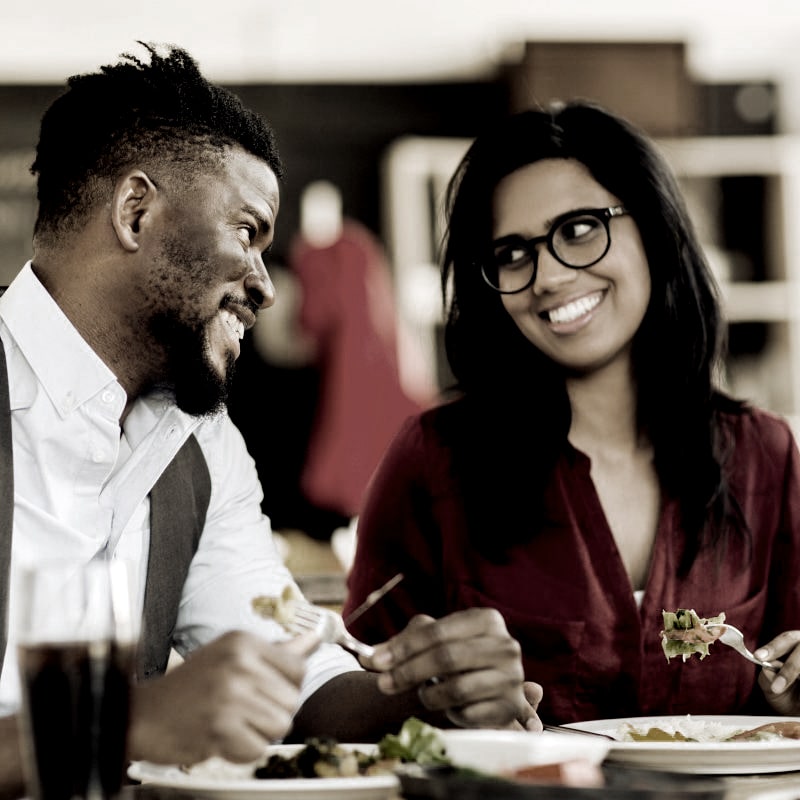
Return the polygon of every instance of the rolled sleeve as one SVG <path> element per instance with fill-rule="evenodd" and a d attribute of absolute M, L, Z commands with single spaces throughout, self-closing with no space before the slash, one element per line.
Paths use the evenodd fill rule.
<path fill-rule="evenodd" d="M 202 426 L 197 435 L 211 474 L 212 490 L 205 526 L 183 590 L 174 640 L 175 649 L 183 656 L 232 630 L 244 630 L 259 634 L 273 641 L 286 640 L 287 634 L 277 622 L 261 618 L 252 611 L 251 602 L 257 595 L 278 596 L 288 583 L 296 585 L 277 548 L 269 520 L 261 511 L 262 491 L 253 461 L 239 432 L 226 415 Z M 344 672 L 362 669 L 355 658 L 337 645 L 323 645 L 310 656 L 301 696 L 303 701 L 330 679 Z"/>

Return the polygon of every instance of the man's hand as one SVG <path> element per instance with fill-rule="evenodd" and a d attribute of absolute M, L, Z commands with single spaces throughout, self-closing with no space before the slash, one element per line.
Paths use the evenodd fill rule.
<path fill-rule="evenodd" d="M 523 708 L 522 712 L 510 727 L 513 729 L 521 729 L 540 733 L 543 729 L 543 725 L 537 714 L 538 707 L 543 697 L 543 688 L 540 684 L 530 681 L 525 681 L 523 685 L 523 692 L 528 705 Z"/>
<path fill-rule="evenodd" d="M 262 754 L 266 745 L 284 736 L 289 728 L 299 700 L 300 685 L 305 672 L 305 656 L 319 644 L 313 636 L 300 637 L 286 643 L 273 643 L 250 633 L 234 632 L 223 636 L 192 654 L 186 661 L 163 676 L 137 687 L 134 691 L 129 749 L 131 758 L 163 763 L 191 764 L 216 755 L 237 762 L 254 760 Z"/>
<path fill-rule="evenodd" d="M 495 609 L 473 608 L 453 613 L 439 620 L 423 615 L 415 616 L 404 630 L 386 642 L 376 645 L 373 659 L 361 659 L 366 667 L 381 672 L 377 687 L 386 694 L 398 694 L 416 688 L 420 701 L 427 710 L 443 712 L 452 722 L 463 727 L 504 727 L 512 725 L 532 730 L 542 730 L 535 710 L 541 698 L 541 686 L 524 682 L 520 645 L 508 633 L 502 616 Z"/>

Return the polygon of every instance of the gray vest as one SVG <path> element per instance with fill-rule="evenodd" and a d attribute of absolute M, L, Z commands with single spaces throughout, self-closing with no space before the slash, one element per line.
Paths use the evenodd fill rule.
<path fill-rule="evenodd" d="M 150 539 L 141 641 L 137 669 L 138 679 L 145 679 L 164 672 L 169 656 L 182 588 L 204 527 L 211 489 L 211 479 L 204 456 L 195 437 L 190 436 L 151 490 Z M 5 353 L 0 340 L 0 665 L 6 651 L 9 577 L 14 501 L 10 400 Z"/>

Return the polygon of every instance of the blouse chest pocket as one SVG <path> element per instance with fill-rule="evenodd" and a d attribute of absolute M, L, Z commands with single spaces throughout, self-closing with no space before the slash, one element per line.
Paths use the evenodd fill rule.
<path fill-rule="evenodd" d="M 722 713 L 732 713 L 746 708 L 754 692 L 758 692 L 756 681 L 759 669 L 731 648 L 718 642 L 710 645 L 708 656 L 700 664 L 699 657 L 694 656 L 680 664 L 680 674 L 677 691 L 673 695 L 671 713 L 717 714 Z M 741 603 L 720 608 L 725 614 L 726 621 L 744 632 L 746 646 L 752 651 L 765 642 L 759 633 L 763 627 L 767 589 L 765 588 Z"/>

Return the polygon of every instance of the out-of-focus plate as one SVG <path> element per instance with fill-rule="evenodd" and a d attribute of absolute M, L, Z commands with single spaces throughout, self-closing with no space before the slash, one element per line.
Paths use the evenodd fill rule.
<path fill-rule="evenodd" d="M 399 779 L 393 775 L 320 778 L 256 779 L 251 777 L 256 764 L 232 764 L 221 759 L 214 759 L 196 766 L 187 771 L 178 766 L 154 764 L 143 761 L 133 762 L 128 769 L 129 778 L 142 783 L 183 790 L 199 795 L 228 800 L 365 800 L 388 800 L 397 796 L 399 789 Z M 303 745 L 276 745 L 268 748 L 267 755 L 277 754 L 288 758 L 301 749 Z M 350 744 L 342 747 L 368 753 L 374 752 L 375 746 L 371 744 Z"/>
<path fill-rule="evenodd" d="M 720 780 L 630 768 L 620 765 L 602 766 L 603 785 L 592 788 L 517 781 L 503 776 L 523 767 L 583 760 L 599 767 L 613 743 L 601 737 L 546 732 L 536 733 L 513 731 L 452 729 L 439 731 L 448 755 L 453 763 L 451 767 L 403 765 L 397 769 L 404 800 L 536 800 L 547 798 L 555 800 L 589 800 L 612 797 L 622 800 L 684 800 L 721 800 L 725 787 Z"/>
<path fill-rule="evenodd" d="M 518 800 L 633 800 L 723 800 L 726 789 L 724 782 L 717 778 L 629 768 L 622 765 L 604 765 L 602 769 L 604 786 L 587 788 L 548 784 L 533 784 L 465 773 L 457 768 L 447 767 L 422 767 L 418 765 L 404 765 L 398 771 L 404 800 Z"/>
<path fill-rule="evenodd" d="M 674 772 L 723 775 L 754 774 L 800 770 L 800 739 L 780 739 L 771 741 L 749 742 L 646 742 L 624 741 L 612 742 L 606 761 Z M 687 715 L 622 718 L 573 723 L 563 726 L 618 737 L 626 724 L 641 729 L 656 727 L 671 729 L 687 721 L 711 723 L 734 733 L 770 723 L 791 721 L 800 723 L 800 717 L 744 716 L 727 715 Z"/>
<path fill-rule="evenodd" d="M 446 754 L 454 765 L 467 767 L 493 774 L 505 772 L 524 767 L 576 760 L 584 760 L 596 765 L 602 762 L 613 743 L 603 738 L 571 734 L 567 735 L 547 732 L 536 733 L 513 730 L 469 729 L 449 729 L 438 732 L 446 748 Z"/>

